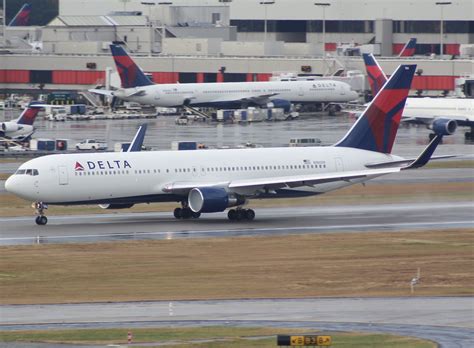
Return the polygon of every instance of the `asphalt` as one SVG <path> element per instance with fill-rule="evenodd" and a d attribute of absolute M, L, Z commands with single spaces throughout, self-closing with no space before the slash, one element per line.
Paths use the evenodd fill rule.
<path fill-rule="evenodd" d="M 106 328 L 115 327 L 129 329 L 140 327 L 181 327 L 218 325 L 241 326 L 267 326 L 303 328 L 328 331 L 380 332 L 411 336 L 433 340 L 439 343 L 441 347 L 472 347 L 474 335 L 473 309 L 474 301 L 472 297 L 397 297 L 393 298 L 327 298 L 291 299 L 231 300 L 190 301 L 165 301 L 44 305 L 1 305 L 0 330 L 37 330 L 78 328 Z"/>

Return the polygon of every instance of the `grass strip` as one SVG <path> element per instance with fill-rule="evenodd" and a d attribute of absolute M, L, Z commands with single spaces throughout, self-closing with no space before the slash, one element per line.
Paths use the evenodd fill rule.
<path fill-rule="evenodd" d="M 190 347 L 272 347 L 276 347 L 276 335 L 281 334 L 285 335 L 309 333 L 309 329 L 263 328 L 248 328 L 212 326 L 208 327 L 136 329 L 130 330 L 133 334 L 133 344 L 147 343 L 146 347 L 153 347 L 153 343 L 162 344 L 167 343 L 179 348 Z M 108 329 L 94 330 L 89 329 L 85 330 L 61 330 L 0 332 L 0 342 L 31 342 L 77 344 L 127 344 L 128 329 Z M 398 347 L 427 348 L 432 348 L 436 346 L 433 342 L 413 338 L 381 334 L 342 333 L 338 332 L 334 334 L 329 333 L 333 341 L 333 346 L 342 347 L 383 347 L 394 348 Z M 310 333 L 315 334 L 314 330 Z"/>
<path fill-rule="evenodd" d="M 301 235 L 148 241 L 53 245 L 7 246 L 0 248 L 0 303 L 5 304 L 65 303 L 124 301 L 212 299 L 258 298 L 298 298 L 328 296 L 410 296 L 410 281 L 416 274 L 417 268 L 421 268 L 422 282 L 416 287 L 416 295 L 431 296 L 472 296 L 474 280 L 474 229 L 407 232 L 307 234 Z"/>

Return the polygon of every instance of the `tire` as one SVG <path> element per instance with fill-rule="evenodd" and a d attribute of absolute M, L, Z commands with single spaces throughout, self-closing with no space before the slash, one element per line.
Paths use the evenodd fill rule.
<path fill-rule="evenodd" d="M 228 218 L 231 222 L 232 221 L 236 220 L 236 210 L 232 209 L 231 208 L 228 212 Z"/>
<path fill-rule="evenodd" d="M 80 150 L 80 147 L 78 146 L 76 146 L 76 150 Z"/>
<path fill-rule="evenodd" d="M 192 212 L 192 218 L 196 219 L 200 218 L 201 214 L 200 212 Z"/>
<path fill-rule="evenodd" d="M 48 220 L 46 216 L 37 216 L 35 220 L 36 224 L 42 226 L 42 225 L 46 225 L 48 221 Z"/>
<path fill-rule="evenodd" d="M 96 150 L 96 147 L 94 146 L 92 146 L 92 150 Z"/>
<path fill-rule="evenodd" d="M 249 221 L 251 221 L 255 219 L 255 214 L 254 210 L 250 209 L 247 209 L 245 212 L 245 218 Z"/>
<path fill-rule="evenodd" d="M 180 208 L 175 208 L 173 213 L 175 218 L 177 219 L 181 219 L 182 217 L 182 209 Z"/>
<path fill-rule="evenodd" d="M 192 213 L 193 213 L 190 208 L 183 208 L 181 211 L 181 215 L 183 219 L 188 219 L 192 217 Z"/>
<path fill-rule="evenodd" d="M 236 219 L 237 221 L 241 221 L 241 220 L 245 219 L 245 210 L 241 209 L 237 209 L 236 212 Z"/>

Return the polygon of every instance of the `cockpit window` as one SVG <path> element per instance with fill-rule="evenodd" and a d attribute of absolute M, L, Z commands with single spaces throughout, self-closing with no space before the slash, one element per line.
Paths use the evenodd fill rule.
<path fill-rule="evenodd" d="M 26 175 L 35 176 L 39 175 L 39 173 L 37 169 L 18 169 L 15 174 L 16 175 Z"/>

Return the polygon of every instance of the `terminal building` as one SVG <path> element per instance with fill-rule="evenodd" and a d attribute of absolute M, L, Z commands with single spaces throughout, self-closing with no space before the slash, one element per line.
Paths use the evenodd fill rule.
<path fill-rule="evenodd" d="M 413 90 L 437 92 L 455 91 L 457 78 L 474 74 L 474 62 L 470 48 L 474 46 L 474 6 L 471 0 L 450 1 L 437 5 L 435 0 L 401 1 L 383 0 L 330 0 L 321 3 L 301 0 L 276 0 L 272 1 L 244 0 L 172 0 L 168 1 L 140 0 L 59 0 L 59 16 L 43 27 L 5 27 L 0 69 L 0 90 L 79 90 L 109 83 L 107 71 L 115 68 L 108 49 L 110 42 L 121 43 L 135 58 L 145 71 L 150 73 L 156 83 L 173 83 L 239 81 L 264 81 L 279 73 L 328 75 L 340 69 L 365 71 L 360 57 L 349 57 L 337 48 L 363 45 L 382 58 L 381 66 L 389 75 L 401 61 L 396 56 L 411 37 L 417 38 L 416 59 L 411 59 L 418 64 L 418 72 L 413 85 Z"/>

